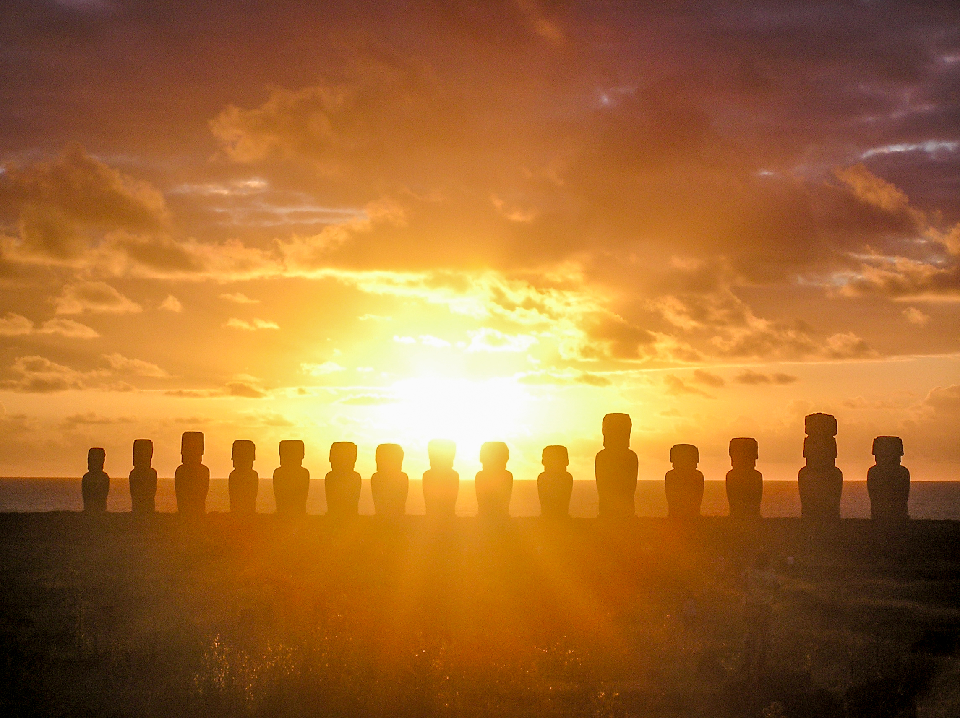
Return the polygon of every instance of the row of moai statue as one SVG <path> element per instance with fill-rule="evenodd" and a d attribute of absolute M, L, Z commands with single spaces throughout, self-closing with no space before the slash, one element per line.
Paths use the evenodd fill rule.
<path fill-rule="evenodd" d="M 811 414 L 805 418 L 804 465 L 798 476 L 802 518 L 817 520 L 839 519 L 843 474 L 835 465 L 837 420 L 828 414 Z M 595 457 L 595 472 L 600 517 L 616 519 L 634 516 L 639 460 L 629 447 L 632 426 L 629 414 L 606 414 L 602 423 L 603 448 Z M 867 484 L 874 520 L 907 520 L 910 474 L 900 463 L 904 448 L 899 437 L 879 436 L 872 445 L 877 464 L 869 469 Z M 759 518 L 763 492 L 763 476 L 756 468 L 759 455 L 757 439 L 739 436 L 728 443 L 732 467 L 725 480 L 731 518 L 739 519 Z M 676 444 L 669 452 L 673 468 L 665 474 L 664 485 L 670 519 L 688 519 L 700 516 L 705 478 L 698 469 L 699 451 L 693 444 Z M 486 442 L 480 450 L 482 469 L 474 478 L 479 517 L 507 519 L 514 477 L 507 469 L 509 450 L 504 442 Z M 422 475 L 425 512 L 428 516 L 454 517 L 460 477 L 453 467 L 457 447 L 453 441 L 437 439 L 428 444 L 430 468 Z M 209 469 L 203 465 L 204 437 L 201 432 L 184 432 L 181 444 L 182 463 L 175 472 L 175 490 L 178 512 L 187 516 L 203 516 L 209 487 Z M 272 474 L 277 513 L 286 516 L 305 515 L 311 474 L 303 465 L 305 450 L 303 441 L 289 440 L 279 442 L 280 467 Z M 333 442 L 329 454 L 331 469 L 324 483 L 329 516 L 357 516 L 362 482 L 356 470 L 357 448 L 353 442 Z M 377 470 L 370 479 L 376 514 L 399 517 L 405 513 L 410 480 L 402 468 L 404 452 L 398 444 L 380 444 L 376 450 Z M 543 448 L 542 459 L 544 470 L 536 480 L 543 517 L 568 517 L 573 485 L 566 446 L 553 445 Z M 228 479 L 231 513 L 255 514 L 260 477 L 253 467 L 257 449 L 251 440 L 236 440 L 232 447 L 233 470 Z M 137 439 L 133 446 L 133 469 L 128 477 L 134 514 L 154 513 L 158 473 L 152 468 L 153 444 L 149 439 Z M 85 511 L 105 512 L 110 480 L 103 470 L 105 451 L 94 447 L 88 451 L 88 470 L 81 483 Z"/>

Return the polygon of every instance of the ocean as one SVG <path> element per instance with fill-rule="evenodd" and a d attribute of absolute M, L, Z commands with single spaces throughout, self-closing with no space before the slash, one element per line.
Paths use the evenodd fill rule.
<path fill-rule="evenodd" d="M 0 478 L 0 512 L 79 511 L 82 507 L 80 480 L 59 478 Z M 960 520 L 960 482 L 932 482 L 914 481 L 911 486 L 909 509 L 912 518 Z M 793 517 L 801 515 L 799 497 L 796 481 L 769 481 L 764 484 L 762 515 L 769 517 Z M 637 514 L 641 516 L 666 516 L 666 504 L 662 481 L 640 480 L 636 494 Z M 865 482 L 844 482 L 841 511 L 845 518 L 868 518 L 871 512 Z M 539 512 L 536 482 L 532 480 L 515 480 L 511 503 L 511 516 L 537 516 Z M 575 481 L 571 503 L 571 516 L 592 517 L 597 515 L 597 497 L 594 481 Z M 703 515 L 726 515 L 728 511 L 724 482 L 707 480 L 702 508 Z M 129 512 L 131 507 L 127 478 L 112 478 L 107 510 L 117 512 Z M 229 510 L 227 479 L 212 479 L 206 509 L 212 512 L 224 512 Z M 473 481 L 462 480 L 457 506 L 457 515 L 470 516 L 477 512 Z M 157 494 L 157 511 L 172 512 L 176 509 L 173 479 L 160 479 Z M 308 496 L 307 512 L 313 514 L 326 513 L 323 479 L 313 479 Z M 257 504 L 259 513 L 272 513 L 275 509 L 271 479 L 261 479 Z M 424 513 L 421 482 L 411 479 L 407 510 L 411 515 Z M 364 480 L 359 509 L 361 514 L 374 514 L 369 480 Z"/>

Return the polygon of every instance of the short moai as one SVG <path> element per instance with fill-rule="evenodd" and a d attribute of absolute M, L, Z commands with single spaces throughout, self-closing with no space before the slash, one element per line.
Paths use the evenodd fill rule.
<path fill-rule="evenodd" d="M 760 517 L 760 509 L 762 500 L 763 482 L 762 474 L 755 469 L 758 458 L 758 443 L 756 439 L 747 437 L 740 437 L 729 440 L 729 452 L 732 468 L 726 475 L 725 483 L 731 519 L 755 519 Z"/>
<path fill-rule="evenodd" d="M 133 468 L 129 474 L 129 487 L 132 505 L 132 512 L 137 515 L 155 514 L 155 500 L 158 483 L 157 471 L 152 466 L 152 460 L 154 448 L 151 439 L 136 439 L 133 443 Z"/>
<path fill-rule="evenodd" d="M 250 440 L 235 440 L 232 445 L 232 461 L 234 468 L 229 475 L 228 480 L 229 500 L 231 513 L 245 515 L 251 515 L 256 513 L 256 503 L 259 486 L 259 474 L 253 467 L 256 456 L 256 448 L 254 442 Z"/>
<path fill-rule="evenodd" d="M 805 416 L 805 430 L 807 435 L 804 441 L 803 452 L 807 464 L 798 472 L 798 484 L 801 503 L 801 516 L 806 519 L 821 520 L 838 520 L 840 516 L 840 506 L 843 484 L 843 476 L 841 470 L 836 467 L 837 449 L 836 437 L 837 431 L 837 422 L 834 416 L 820 413 Z"/>
<path fill-rule="evenodd" d="M 186 517 L 198 517 L 205 515 L 205 503 L 209 489 L 210 471 L 202 462 L 204 451 L 204 434 L 200 432 L 183 432 L 181 444 L 181 465 L 175 470 L 175 491 L 178 513 Z"/>
<path fill-rule="evenodd" d="M 487 442 L 482 445 L 479 458 L 483 468 L 475 475 L 475 487 L 479 518 L 503 520 L 509 518 L 509 508 L 513 484 L 513 474 L 506 468 L 509 458 L 509 448 L 505 442 Z"/>
<path fill-rule="evenodd" d="M 340 517 L 354 516 L 358 515 L 358 506 L 361 493 L 362 481 L 360 474 L 354 470 L 357 458 L 357 445 L 352 442 L 333 442 L 330 447 L 329 458 L 332 470 L 325 475 L 325 493 L 328 515 Z"/>
<path fill-rule="evenodd" d="M 619 413 L 612 413 L 604 416 L 602 426 L 604 448 L 595 457 L 595 473 L 599 504 L 599 516 L 603 518 L 623 518 L 635 516 L 635 496 L 638 474 L 638 457 L 629 447 L 632 424 L 629 414 Z"/>
<path fill-rule="evenodd" d="M 564 518 L 569 516 L 569 508 L 573 486 L 573 477 L 567 470 L 569 460 L 567 448 L 561 445 L 551 445 L 544 448 L 542 454 L 542 463 L 545 470 L 537 477 L 537 487 L 541 510 L 541 516 L 545 518 Z"/>
<path fill-rule="evenodd" d="M 273 472 L 273 485 L 277 514 L 284 517 L 301 516 L 306 515 L 306 504 L 310 483 L 310 473 L 302 464 L 305 454 L 304 442 L 300 440 L 281 440 L 279 444 L 280 466 Z"/>
<path fill-rule="evenodd" d="M 697 468 L 699 461 L 699 452 L 696 446 L 688 444 L 677 444 L 670 448 L 670 460 L 674 468 L 665 473 L 665 490 L 668 507 L 668 517 L 678 519 L 689 519 L 699 517 L 704 490 L 704 476 Z"/>
<path fill-rule="evenodd" d="M 867 475 L 867 488 L 871 503 L 871 519 L 888 522 L 905 521 L 909 519 L 908 506 L 910 487 L 910 474 L 908 469 L 900 464 L 903 454 L 903 444 L 900 437 L 890 436 L 879 436 L 874 439 L 872 452 L 876 460 L 876 465 L 870 468 Z"/>
<path fill-rule="evenodd" d="M 428 452 L 430 467 L 423 475 L 423 489 L 425 513 L 428 517 L 443 518 L 451 518 L 455 516 L 455 510 L 459 488 L 459 474 L 453 468 L 457 445 L 452 441 L 441 439 L 434 439 L 428 443 Z"/>
<path fill-rule="evenodd" d="M 376 515 L 380 516 L 397 517 L 405 514 L 409 485 L 408 475 L 402 471 L 404 453 L 401 445 L 388 443 L 378 445 L 376 451 L 376 461 L 377 471 L 371 476 L 371 488 Z"/>
<path fill-rule="evenodd" d="M 88 471 L 82 476 L 81 487 L 83 502 L 83 512 L 93 514 L 100 514 L 106 512 L 110 483 L 109 477 L 103 470 L 105 459 L 105 449 L 97 447 L 88 449 L 87 463 Z"/>

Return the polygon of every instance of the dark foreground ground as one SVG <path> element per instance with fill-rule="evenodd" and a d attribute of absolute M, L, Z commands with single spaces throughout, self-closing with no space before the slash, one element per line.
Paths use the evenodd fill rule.
<path fill-rule="evenodd" d="M 767 520 L 750 529 L 725 519 L 708 519 L 685 529 L 654 518 L 612 526 L 585 519 L 553 524 L 517 518 L 501 529 L 464 518 L 448 526 L 432 526 L 419 516 L 391 525 L 367 516 L 344 526 L 318 516 L 293 525 L 265 515 L 240 525 L 226 515 L 209 515 L 202 526 L 183 526 L 173 514 L 136 524 L 129 514 L 112 514 L 97 522 L 74 513 L 0 514 L 0 715 L 151 716 L 449 715 L 454 716 L 960 716 L 960 522 L 915 521 L 899 534 L 880 532 L 867 521 L 847 520 L 831 528 L 807 527 L 795 519 Z M 744 671 L 743 569 L 761 549 L 769 552 L 782 587 L 775 603 L 768 667 L 757 676 Z"/>

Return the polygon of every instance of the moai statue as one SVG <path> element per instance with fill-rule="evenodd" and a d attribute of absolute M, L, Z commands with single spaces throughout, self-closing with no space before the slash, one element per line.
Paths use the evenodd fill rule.
<path fill-rule="evenodd" d="M 204 451 L 204 434 L 200 432 L 184 432 L 182 436 L 181 449 L 182 464 L 175 471 L 175 490 L 178 512 L 187 517 L 198 517 L 205 515 L 205 503 L 209 488 L 209 469 L 201 463 Z"/>
<path fill-rule="evenodd" d="M 840 505 L 843 483 L 843 474 L 835 465 L 837 454 L 836 436 L 837 432 L 837 421 L 832 415 L 817 413 L 805 416 L 805 430 L 807 435 L 804 441 L 803 455 L 807 464 L 798 472 L 798 484 L 801 502 L 801 514 L 803 518 L 819 520 L 836 520 L 840 518 Z"/>
<path fill-rule="evenodd" d="M 256 502 L 259 486 L 259 478 L 258 473 L 253 467 L 256 456 L 256 448 L 254 442 L 249 440 L 235 440 L 232 445 L 232 459 L 234 470 L 229 474 L 228 483 L 230 511 L 236 514 L 251 515 L 256 513 Z"/>
<path fill-rule="evenodd" d="M 129 474 L 129 486 L 133 513 L 138 515 L 155 513 L 155 500 L 158 484 L 157 471 L 152 467 L 153 443 L 150 439 L 136 439 L 133 444 L 133 468 Z"/>
<path fill-rule="evenodd" d="M 376 515 L 395 517 L 404 515 L 409 487 L 409 480 L 407 474 L 402 471 L 402 465 L 404 454 L 402 447 L 397 444 L 379 444 L 376 450 L 376 459 L 377 471 L 371 476 L 371 487 Z"/>
<path fill-rule="evenodd" d="M 331 516 L 356 516 L 358 512 L 358 505 L 361 493 L 362 481 L 360 474 L 354 470 L 357 458 L 357 445 L 352 442 L 333 442 L 328 455 L 332 470 L 325 475 L 325 493 L 327 505 L 327 513 Z"/>
<path fill-rule="evenodd" d="M 909 519 L 908 504 L 910 485 L 910 474 L 907 468 L 900 464 L 903 453 L 903 444 L 900 437 L 890 436 L 879 436 L 874 439 L 872 452 L 876 459 L 876 465 L 870 468 L 867 475 L 867 488 L 871 503 L 871 518 L 875 520 L 894 521 L 905 521 Z"/>
<path fill-rule="evenodd" d="M 612 413 L 604 416 L 602 426 L 604 448 L 595 457 L 595 472 L 599 504 L 599 516 L 606 518 L 621 518 L 634 516 L 635 511 L 634 497 L 637 485 L 638 469 L 638 457 L 629 447 L 632 426 L 630 416 L 622 413 Z"/>
<path fill-rule="evenodd" d="M 730 511 L 730 517 L 738 519 L 759 518 L 763 487 L 762 474 L 755 469 L 758 458 L 758 443 L 755 438 L 739 437 L 729 440 L 729 454 L 733 468 L 726 475 L 726 490 Z"/>
<path fill-rule="evenodd" d="M 665 489 L 668 508 L 668 516 L 672 518 L 687 519 L 699 517 L 704 490 L 704 476 L 697 468 L 699 461 L 699 452 L 696 446 L 688 444 L 673 445 L 670 451 L 670 460 L 674 468 L 665 474 Z"/>
<path fill-rule="evenodd" d="M 573 485 L 573 477 L 567 470 L 569 463 L 567 447 L 559 445 L 551 445 L 544 448 L 542 454 L 542 461 L 545 471 L 540 474 L 537 479 L 537 487 L 541 510 L 541 516 L 547 518 L 561 518 L 569 516 L 569 507 Z"/>
<path fill-rule="evenodd" d="M 83 501 L 83 509 L 85 513 L 97 514 L 106 512 L 110 481 L 108 476 L 103 470 L 105 459 L 105 450 L 101 448 L 90 448 L 87 456 L 88 471 L 82 476 L 81 489 Z"/>
<path fill-rule="evenodd" d="M 306 504 L 310 482 L 310 476 L 309 471 L 301 465 L 305 455 L 304 442 L 300 440 L 281 440 L 279 446 L 280 467 L 273 472 L 273 483 L 277 514 L 283 516 L 302 516 L 306 514 Z"/>
<path fill-rule="evenodd" d="M 483 468 L 475 477 L 475 487 L 479 517 L 502 520 L 509 518 L 509 507 L 513 484 L 513 474 L 506 468 L 509 457 L 509 449 L 505 442 L 487 442 L 482 445 L 479 458 Z"/>
<path fill-rule="evenodd" d="M 455 509 L 459 487 L 459 475 L 453 468 L 456 449 L 456 444 L 452 441 L 441 439 L 434 439 L 429 442 L 428 449 L 430 468 L 423 475 L 423 488 L 425 512 L 428 517 L 451 518 L 455 516 Z"/>

